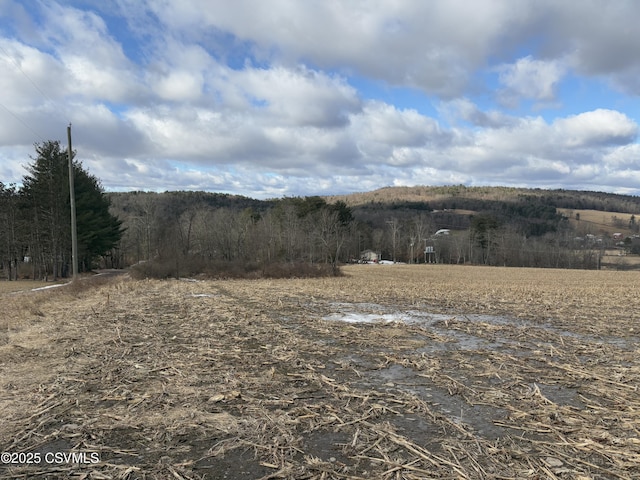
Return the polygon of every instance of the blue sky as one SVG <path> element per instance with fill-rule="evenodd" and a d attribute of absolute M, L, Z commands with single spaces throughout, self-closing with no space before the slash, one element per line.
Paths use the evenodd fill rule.
<path fill-rule="evenodd" d="M 66 125 L 73 124 L 74 147 L 85 167 L 99 178 L 106 190 L 201 190 L 234 193 L 257 198 L 360 192 L 390 185 L 507 185 L 537 188 L 564 188 L 640 194 L 640 60 L 639 1 L 543 0 L 371 0 L 366 2 L 327 0 L 234 0 L 68 0 L 0 0 L 0 182 L 20 182 L 36 141 L 57 140 L 66 143 Z"/>

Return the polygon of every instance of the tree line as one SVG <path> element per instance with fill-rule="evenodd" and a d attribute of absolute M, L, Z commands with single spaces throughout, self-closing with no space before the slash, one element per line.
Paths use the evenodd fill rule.
<path fill-rule="evenodd" d="M 23 177 L 21 186 L 0 184 L 0 274 L 10 281 L 20 278 L 53 279 L 69 276 L 72 261 L 71 232 L 71 216 L 69 178 L 69 157 L 67 149 L 62 149 L 58 141 L 48 141 L 35 145 L 36 154 L 26 168 L 27 174 Z M 110 203 L 96 177 L 88 173 L 79 162 L 75 162 L 75 152 L 72 152 L 78 238 L 78 263 L 80 272 L 90 270 L 104 257 L 109 255 L 119 242 L 123 233 L 122 222 L 109 212 Z"/>
<path fill-rule="evenodd" d="M 238 196 L 197 192 L 132 192 L 110 194 L 113 212 L 122 219 L 127 228 L 118 246 L 119 264 L 128 265 L 136 264 L 143 274 L 162 277 L 191 275 L 199 273 L 227 275 L 230 269 L 240 269 L 243 274 L 259 271 L 273 265 L 326 265 L 335 271 L 340 264 L 361 261 L 363 252 L 370 250 L 382 259 L 410 263 L 468 263 L 488 265 L 566 268 L 598 268 L 598 250 L 574 243 L 575 233 L 566 218 L 556 214 L 554 207 L 527 200 L 514 204 L 492 203 L 493 209 L 462 215 L 452 211 L 433 210 L 424 202 L 404 204 L 367 204 L 350 208 L 342 199 L 331 203 L 320 197 L 294 197 L 260 201 Z M 441 229 L 449 229 L 449 235 L 435 235 Z M 431 247 L 432 254 L 425 255 L 426 247 Z"/>
<path fill-rule="evenodd" d="M 292 275 L 308 275 L 312 273 L 339 274 L 339 264 L 357 253 L 352 244 L 356 223 L 349 208 L 342 201 L 331 205 L 319 197 L 301 197 L 261 202 L 238 196 L 215 194 L 210 195 L 199 192 L 133 192 L 112 194 L 113 211 L 123 217 L 126 228 L 119 246 L 120 263 L 136 265 L 136 271 L 146 275 L 162 277 L 175 277 L 205 273 L 211 275 L 263 275 L 266 271 L 291 266 L 296 268 L 286 270 Z M 310 271 L 308 265 L 325 266 Z"/>

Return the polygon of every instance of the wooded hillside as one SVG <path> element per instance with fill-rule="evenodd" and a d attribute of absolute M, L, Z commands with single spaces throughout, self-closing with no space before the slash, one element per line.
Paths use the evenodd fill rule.
<path fill-rule="evenodd" d="M 536 199 L 537 202 L 558 208 L 585 209 L 626 213 L 637 213 L 640 208 L 640 197 L 601 192 L 566 190 L 561 189 L 551 190 L 505 187 L 467 187 L 463 185 L 449 186 L 386 187 L 369 192 L 363 192 L 326 197 L 328 202 L 343 201 L 349 206 L 353 207 L 372 203 L 395 204 L 418 204 L 427 203 L 434 209 L 463 209 L 480 210 L 479 206 L 487 204 L 503 202 L 517 202 L 523 199 Z"/>
<path fill-rule="evenodd" d="M 253 264 L 253 269 L 272 262 L 338 263 L 361 260 L 363 252 L 370 250 L 380 259 L 407 262 L 470 263 L 494 265 L 583 268 L 598 268 L 604 248 L 618 248 L 622 252 L 630 252 L 636 240 L 631 237 L 638 231 L 634 218 L 640 207 L 638 197 L 579 191 L 452 186 L 448 187 L 399 187 L 335 197 L 297 197 L 261 201 L 239 196 L 193 192 L 141 193 L 110 193 L 113 213 L 123 220 L 127 228 L 120 247 L 121 263 L 126 264 L 155 260 L 163 265 L 160 271 L 172 275 L 191 272 L 193 262 L 200 265 L 218 261 Z M 576 220 L 586 208 L 599 209 L 609 221 L 599 224 L 586 218 L 581 222 Z M 614 228 L 621 229 L 627 238 L 627 245 L 618 245 L 611 235 Z M 449 230 L 448 235 L 434 235 L 441 229 Z M 426 247 L 432 247 L 433 254 L 425 255 Z M 619 224 L 631 218 L 624 227 Z"/>
<path fill-rule="evenodd" d="M 335 270 L 340 263 L 372 259 L 414 263 L 467 263 L 491 265 L 575 268 L 600 268 L 604 250 L 616 249 L 621 254 L 640 253 L 636 216 L 640 209 L 639 197 L 597 192 L 490 187 L 389 187 L 371 192 L 329 197 L 298 197 L 264 200 L 228 194 L 199 192 L 135 192 L 102 194 L 98 181 L 79 169 L 94 200 L 87 198 L 79 216 L 85 268 L 98 267 L 120 268 L 136 265 L 143 275 L 159 276 L 214 275 L 265 276 L 270 268 L 298 265 L 285 275 L 306 275 L 299 265 L 326 265 Z M 42 165 L 35 163 L 26 177 L 23 189 L 3 187 L 1 255 L 3 278 L 16 278 L 18 271 L 36 278 L 46 275 L 67 275 L 69 258 L 66 191 L 57 192 L 58 197 L 46 197 L 40 183 Z M 108 215 L 94 215 L 108 207 Z M 24 261 L 30 262 L 28 273 Z"/>

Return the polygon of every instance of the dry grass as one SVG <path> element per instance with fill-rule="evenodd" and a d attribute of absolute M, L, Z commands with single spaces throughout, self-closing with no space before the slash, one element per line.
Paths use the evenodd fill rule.
<path fill-rule="evenodd" d="M 578 230 L 583 229 L 590 233 L 604 233 L 609 235 L 618 232 L 628 235 L 632 233 L 628 227 L 631 217 L 636 215 L 627 213 L 613 212 L 594 210 L 558 208 L 558 213 L 565 215 L 569 220 L 572 227 Z M 616 225 L 614 219 L 624 224 L 624 226 Z M 576 220 L 576 214 L 580 215 L 580 220 Z"/>
<path fill-rule="evenodd" d="M 640 369 L 637 316 L 640 305 L 640 287 L 635 273 L 438 266 L 350 266 L 344 277 L 300 280 L 244 280 L 199 282 L 114 280 L 91 289 L 69 289 L 0 297 L 10 315 L 0 347 L 0 450 L 12 452 L 98 452 L 98 464 L 15 465 L 0 472 L 0 478 L 173 478 L 420 479 L 424 478 L 591 479 L 640 477 Z M 351 324 L 329 319 L 345 313 L 397 321 Z M 405 325 L 401 315 L 423 320 Z"/>

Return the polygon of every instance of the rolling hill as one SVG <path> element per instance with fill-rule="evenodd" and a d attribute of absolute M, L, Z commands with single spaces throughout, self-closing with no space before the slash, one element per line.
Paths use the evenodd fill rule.
<path fill-rule="evenodd" d="M 565 190 L 551 190 L 503 187 L 469 187 L 459 185 L 447 186 L 386 187 L 372 191 L 324 197 L 330 203 L 341 201 L 353 209 L 356 216 L 371 217 L 364 212 L 376 212 L 381 216 L 421 211 L 427 211 L 440 220 L 438 228 L 466 228 L 469 222 L 462 219 L 482 214 L 495 216 L 502 224 L 520 225 L 528 235 L 540 235 L 550 231 L 555 231 L 561 222 L 568 221 L 578 234 L 596 234 L 609 235 L 619 232 L 626 236 L 638 233 L 636 218 L 640 213 L 640 197 L 600 192 Z"/>

